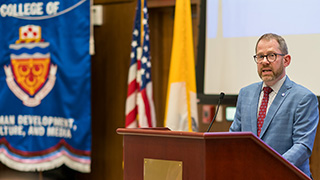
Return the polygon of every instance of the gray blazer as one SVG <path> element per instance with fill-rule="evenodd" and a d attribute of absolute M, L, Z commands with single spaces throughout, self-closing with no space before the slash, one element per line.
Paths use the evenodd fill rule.
<path fill-rule="evenodd" d="M 286 159 L 297 167 L 307 175 L 310 176 L 309 158 L 311 155 L 315 138 L 319 117 L 318 101 L 316 96 L 310 91 L 304 87 L 293 82 L 287 77 L 284 83 L 277 94 L 274 100 L 270 106 L 261 131 L 260 138 L 267 144 L 280 154 Z M 257 135 L 257 115 L 259 98 L 263 82 L 255 83 L 241 89 L 238 96 L 236 112 L 234 120 L 230 128 L 230 132 L 249 131 Z"/>

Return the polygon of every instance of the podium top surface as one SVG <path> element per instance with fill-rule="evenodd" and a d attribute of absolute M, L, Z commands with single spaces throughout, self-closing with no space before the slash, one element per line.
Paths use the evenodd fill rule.
<path fill-rule="evenodd" d="M 177 131 L 172 131 L 168 128 L 118 128 L 116 133 L 123 135 L 130 135 L 151 136 L 165 136 L 178 138 L 177 137 L 185 138 L 206 139 L 227 138 L 237 138 L 235 137 L 244 138 L 250 138 L 255 139 L 262 142 L 258 137 L 251 132 L 197 132 Z"/>

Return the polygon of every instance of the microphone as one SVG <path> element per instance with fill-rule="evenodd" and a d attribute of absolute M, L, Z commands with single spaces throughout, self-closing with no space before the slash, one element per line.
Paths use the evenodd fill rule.
<path fill-rule="evenodd" d="M 217 110 L 211 122 L 207 131 L 208 132 L 209 132 L 213 123 L 214 122 L 219 111 L 219 109 L 221 102 L 224 97 L 225 94 L 222 92 L 221 91 L 219 98 L 217 108 Z"/>

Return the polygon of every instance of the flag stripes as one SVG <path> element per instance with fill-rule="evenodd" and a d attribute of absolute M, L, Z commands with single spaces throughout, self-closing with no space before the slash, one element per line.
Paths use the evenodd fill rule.
<path fill-rule="evenodd" d="M 137 4 L 135 22 L 134 26 L 133 35 L 131 46 L 131 60 L 128 77 L 128 88 L 126 104 L 126 121 L 125 126 L 126 128 L 149 127 L 155 127 L 156 125 L 155 112 L 153 102 L 153 91 L 151 77 L 151 63 L 149 37 L 148 14 L 146 0 L 144 2 L 141 8 L 141 0 L 137 0 Z"/>

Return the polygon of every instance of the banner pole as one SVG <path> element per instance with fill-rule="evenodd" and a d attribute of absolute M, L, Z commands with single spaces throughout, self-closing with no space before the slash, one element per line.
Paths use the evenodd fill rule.
<path fill-rule="evenodd" d="M 41 170 L 39 173 L 39 180 L 43 180 L 43 175 Z"/>

